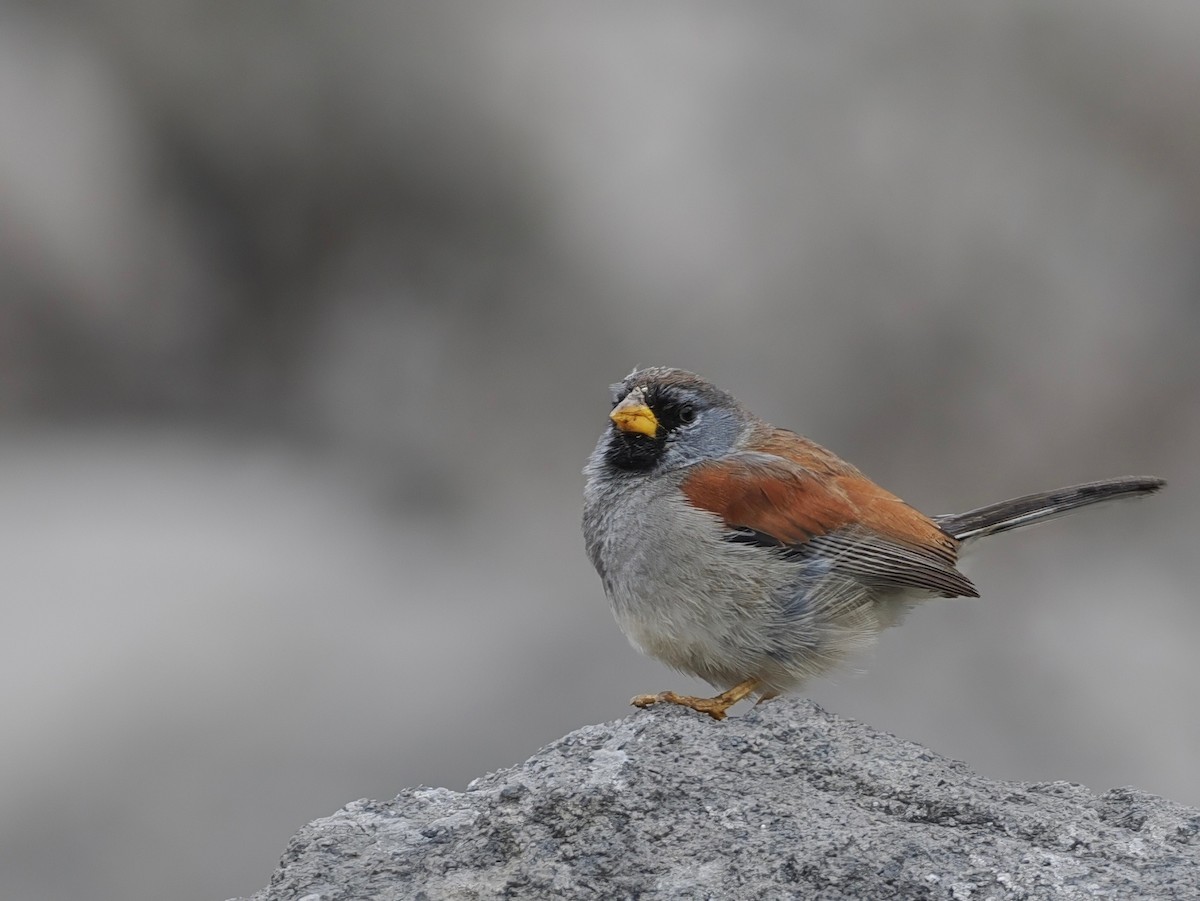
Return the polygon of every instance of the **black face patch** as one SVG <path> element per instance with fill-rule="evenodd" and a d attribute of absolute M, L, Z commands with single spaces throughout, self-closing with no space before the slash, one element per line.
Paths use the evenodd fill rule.
<path fill-rule="evenodd" d="M 694 402 L 676 390 L 659 386 L 648 386 L 644 398 L 659 424 L 657 433 L 653 438 L 639 433 L 626 432 L 611 426 L 605 458 L 611 465 L 624 470 L 646 470 L 651 468 L 659 461 L 666 449 L 668 437 L 677 429 L 693 421 L 696 417 L 698 407 Z M 614 406 L 623 399 L 622 395 L 614 402 Z"/>
<path fill-rule="evenodd" d="M 658 387 L 652 387 L 646 393 L 647 404 L 659 422 L 661 432 L 669 433 L 695 419 L 696 413 L 696 406 L 691 400 L 674 390 Z"/>
<path fill-rule="evenodd" d="M 666 448 L 666 436 L 653 438 L 637 433 L 624 432 L 614 426 L 609 429 L 608 441 L 605 451 L 605 461 L 619 469 L 631 471 L 644 471 L 653 467 L 660 459 Z"/>

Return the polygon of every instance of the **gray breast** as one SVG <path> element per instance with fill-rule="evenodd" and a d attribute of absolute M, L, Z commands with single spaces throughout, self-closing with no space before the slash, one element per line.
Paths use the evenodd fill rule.
<path fill-rule="evenodd" d="M 590 556 L 602 578 L 618 624 L 636 647 L 674 667 L 720 684 L 752 668 L 778 644 L 791 594 L 788 588 L 805 568 L 802 563 L 722 540 L 722 525 L 716 516 L 688 505 L 678 488 L 680 476 L 589 483 L 583 524 Z"/>
<path fill-rule="evenodd" d="M 751 677 L 761 678 L 775 690 L 788 690 L 869 642 L 884 624 L 878 598 L 858 581 L 836 573 L 824 556 L 811 559 L 724 540 L 720 518 L 689 505 L 677 486 L 685 473 L 648 478 L 605 473 L 601 478 L 590 478 L 585 493 L 584 530 L 589 555 L 603 580 L 617 623 L 636 648 L 674 667 L 725 688 Z"/>

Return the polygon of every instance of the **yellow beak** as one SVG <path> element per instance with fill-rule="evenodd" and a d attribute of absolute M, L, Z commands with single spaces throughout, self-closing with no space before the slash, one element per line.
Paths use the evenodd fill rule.
<path fill-rule="evenodd" d="M 652 411 L 644 402 L 640 391 L 633 391 L 620 404 L 611 411 L 610 418 L 616 426 L 622 431 L 642 434 L 652 438 L 658 435 L 659 423 Z"/>

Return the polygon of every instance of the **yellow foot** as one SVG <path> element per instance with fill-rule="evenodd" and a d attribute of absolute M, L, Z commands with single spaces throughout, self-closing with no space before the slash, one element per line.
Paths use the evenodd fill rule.
<path fill-rule="evenodd" d="M 723 693 L 712 698 L 700 698 L 692 696 L 682 696 L 670 691 L 662 692 L 656 695 L 640 695 L 633 698 L 631 704 L 640 708 L 646 708 L 658 703 L 669 703 L 690 708 L 700 713 L 705 713 L 717 721 L 725 719 L 727 709 L 742 700 L 753 692 L 759 684 L 758 680 L 752 678 L 742 682 Z"/>

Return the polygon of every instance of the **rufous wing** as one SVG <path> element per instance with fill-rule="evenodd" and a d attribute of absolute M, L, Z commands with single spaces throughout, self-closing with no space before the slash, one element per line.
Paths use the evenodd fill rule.
<path fill-rule="evenodd" d="M 694 466 L 681 485 L 691 505 L 719 516 L 733 539 L 783 547 L 795 553 L 821 555 L 839 571 L 879 588 L 916 588 L 947 596 L 979 596 L 971 582 L 956 569 L 958 542 L 925 516 L 825 449 L 790 432 L 774 429 L 753 444 L 754 448 Z"/>

